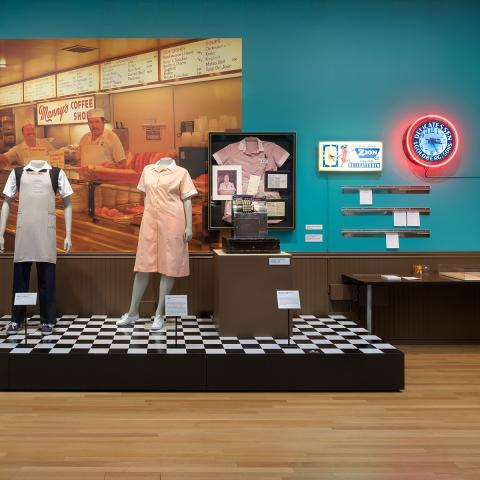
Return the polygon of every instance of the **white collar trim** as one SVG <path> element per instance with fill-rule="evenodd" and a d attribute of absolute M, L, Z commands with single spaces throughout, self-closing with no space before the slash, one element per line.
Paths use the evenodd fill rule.
<path fill-rule="evenodd" d="M 160 159 L 159 161 L 155 162 L 154 167 L 157 171 L 160 171 L 166 168 L 167 169 L 171 170 L 169 171 L 174 171 L 176 167 L 176 163 L 175 160 L 172 159 L 170 163 L 165 167 L 160 166 L 158 163 L 160 161 L 164 159 Z"/>
<path fill-rule="evenodd" d="M 24 166 L 23 170 L 31 169 L 32 170 L 36 172 L 38 172 L 42 170 L 51 170 L 52 168 L 51 164 L 50 166 L 45 160 L 41 167 L 37 167 L 33 165 L 33 162 L 39 162 L 42 160 L 32 160 L 25 166 Z"/>
<path fill-rule="evenodd" d="M 247 139 L 252 140 L 254 140 L 253 139 L 257 141 L 257 152 L 254 153 L 263 152 L 264 150 L 263 144 L 262 142 L 259 138 L 255 137 L 247 137 L 243 139 L 239 142 L 239 144 L 238 149 L 243 152 L 246 152 L 246 141 Z"/>

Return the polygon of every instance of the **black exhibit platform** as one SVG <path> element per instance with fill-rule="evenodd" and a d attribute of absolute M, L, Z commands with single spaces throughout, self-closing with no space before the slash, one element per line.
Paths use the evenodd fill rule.
<path fill-rule="evenodd" d="M 139 320 L 134 327 L 124 328 L 115 326 L 118 319 L 100 315 L 83 318 L 73 315 L 65 315 L 58 320 L 53 335 L 41 338 L 38 316 L 29 320 L 27 344 L 23 332 L 7 337 L 5 330 L 10 318 L 6 316 L 0 319 L 0 390 L 117 391 L 397 391 L 404 388 L 404 354 L 341 315 L 320 317 L 305 315 L 293 319 L 293 334 L 290 340 L 270 337 L 241 338 L 220 336 L 212 319 L 186 317 L 176 322 L 169 318 L 161 332 L 149 332 L 150 319 Z"/>

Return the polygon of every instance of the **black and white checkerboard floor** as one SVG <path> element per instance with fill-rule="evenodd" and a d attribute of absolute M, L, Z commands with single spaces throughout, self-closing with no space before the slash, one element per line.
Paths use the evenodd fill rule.
<path fill-rule="evenodd" d="M 74 315 L 65 315 L 58 319 L 53 335 L 42 337 L 39 330 L 39 317 L 32 317 L 28 323 L 28 335 L 26 344 L 23 330 L 15 335 L 7 336 L 5 330 L 11 317 L 7 316 L 0 318 L 0 353 L 23 354 L 47 353 L 52 354 L 307 354 L 311 353 L 328 354 L 378 354 L 399 353 L 395 348 L 341 315 L 318 317 L 311 315 L 303 315 L 293 319 L 293 334 L 290 340 L 267 337 L 243 338 L 219 336 L 213 320 L 193 317 L 186 317 L 178 321 L 176 336 L 174 319 L 168 319 L 163 329 L 158 332 L 149 332 L 150 319 L 140 319 L 133 327 L 123 328 L 115 326 L 118 318 L 112 318 L 102 315 L 96 315 L 89 317 L 81 317 Z"/>

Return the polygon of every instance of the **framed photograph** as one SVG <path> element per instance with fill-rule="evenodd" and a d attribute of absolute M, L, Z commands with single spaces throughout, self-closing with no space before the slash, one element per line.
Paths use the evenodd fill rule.
<path fill-rule="evenodd" d="M 265 191 L 288 191 L 291 183 L 290 175 L 291 177 L 291 172 L 283 171 L 266 171 L 265 174 L 265 183 L 264 187 Z"/>
<path fill-rule="evenodd" d="M 295 176 L 296 154 L 296 132 L 209 132 L 208 169 L 209 197 L 208 210 L 209 230 L 216 230 L 232 228 L 232 208 L 231 195 L 238 193 L 252 195 L 258 198 L 265 198 L 269 204 L 268 230 L 295 230 Z M 232 193 L 232 183 L 236 191 Z"/>
<path fill-rule="evenodd" d="M 242 167 L 234 165 L 226 166 L 219 166 L 217 165 L 212 167 L 212 200 L 232 200 L 232 195 L 237 194 L 242 194 Z"/>

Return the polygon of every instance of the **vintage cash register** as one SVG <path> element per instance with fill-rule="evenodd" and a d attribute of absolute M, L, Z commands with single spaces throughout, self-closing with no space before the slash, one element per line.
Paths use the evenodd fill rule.
<path fill-rule="evenodd" d="M 233 195 L 232 200 L 233 232 L 233 238 L 223 238 L 223 249 L 228 253 L 280 253 L 280 241 L 278 238 L 268 237 L 267 214 L 267 209 L 265 197 L 255 197 L 252 195 Z"/>

